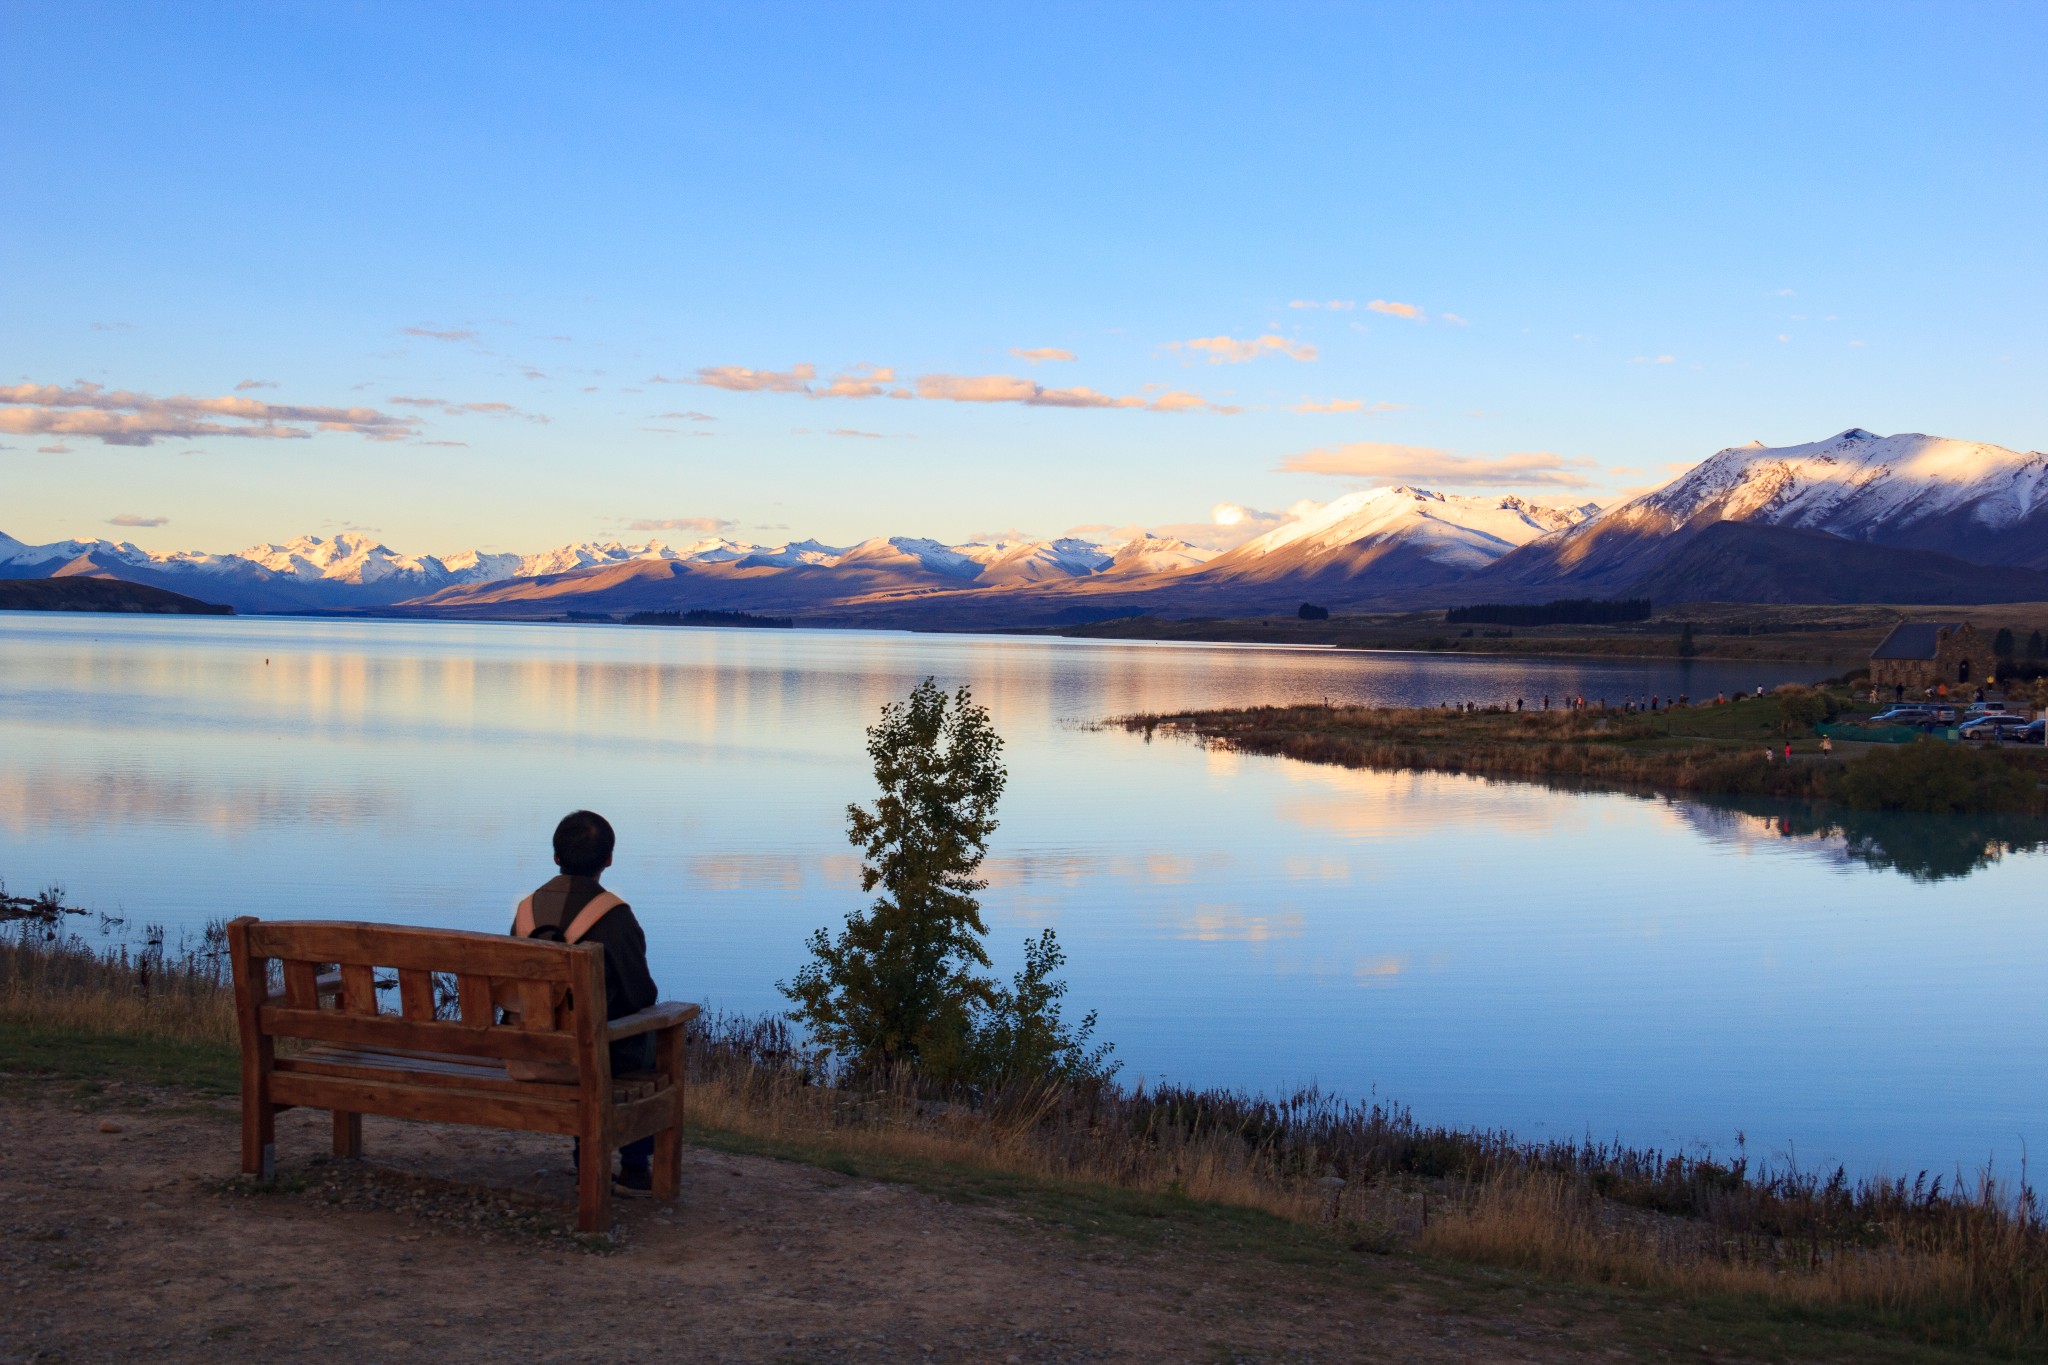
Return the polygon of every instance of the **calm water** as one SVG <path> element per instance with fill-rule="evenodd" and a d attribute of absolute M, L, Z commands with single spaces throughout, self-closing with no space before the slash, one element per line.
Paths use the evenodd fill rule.
<path fill-rule="evenodd" d="M 1431 775 L 1379 775 L 1237 756 L 1083 727 L 1110 714 L 1193 705 L 1314 700 L 1402 702 L 1732 689 L 1785 680 L 1784 668 L 1596 664 L 853 632 L 772 632 L 12 615 L 0 620 L 0 873 L 17 893 L 61 881 L 73 902 L 179 928 L 234 914 L 367 918 L 500 930 L 517 898 L 551 873 L 547 836 L 562 811 L 588 805 L 611 816 L 623 839 L 611 883 L 639 909 L 665 993 L 743 1012 L 771 1009 L 808 933 L 861 903 L 843 809 L 870 796 L 861 729 L 924 674 L 973 685 L 1007 739 L 1011 776 L 985 902 L 999 968 L 1013 970 L 1025 935 L 1052 924 L 1066 946 L 1076 1011 L 1095 1007 L 1131 1078 L 1147 1077 L 1275 1090 L 1305 1082 L 1401 1100 L 1432 1121 L 1725 1149 L 1746 1132 L 1753 1153 L 1895 1171 L 2017 1161 L 2022 1137 L 2048 1137 L 2048 935 L 2042 923 L 2048 859 L 1998 845 L 2034 832 L 1928 820 L 1820 828 L 1797 812 L 1741 811 Z"/>

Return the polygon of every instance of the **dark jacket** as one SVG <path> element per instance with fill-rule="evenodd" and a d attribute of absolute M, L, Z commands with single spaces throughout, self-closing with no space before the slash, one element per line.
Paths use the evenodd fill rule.
<path fill-rule="evenodd" d="M 648 1007 L 657 1002 L 658 993 L 647 963 L 645 936 L 629 905 L 622 903 L 605 913 L 580 941 L 603 945 L 607 994 L 607 1019 L 616 1019 Z M 532 894 L 532 911 L 536 932 L 549 928 L 565 930 L 584 906 L 604 890 L 597 878 L 562 874 L 550 880 Z"/>

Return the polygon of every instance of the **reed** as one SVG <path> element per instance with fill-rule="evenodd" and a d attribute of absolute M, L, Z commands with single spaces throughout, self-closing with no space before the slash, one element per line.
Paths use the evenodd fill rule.
<path fill-rule="evenodd" d="M 950 1166 L 1059 1183 L 1074 1190 L 1123 1190 L 1253 1209 L 1326 1230 L 1338 1245 L 1516 1267 L 1547 1276 L 1810 1309 L 1838 1309 L 1933 1340 L 2026 1347 L 2048 1346 L 2048 1237 L 2027 1180 L 1851 1179 L 1844 1173 L 1752 1168 L 1739 1151 L 1733 1160 L 1586 1141 L 1529 1143 L 1507 1133 L 1428 1126 L 1399 1105 L 1352 1102 L 1311 1088 L 1278 1098 L 1182 1087 L 1016 1084 L 992 1091 L 932 1086 L 906 1067 L 879 1077 L 845 1075 L 808 1050 L 782 1019 L 719 1015 L 701 1020 L 689 1043 L 692 1125 L 818 1157 Z M 171 947 L 155 933 L 138 949 L 68 935 L 34 922 L 0 937 L 0 1027 L 79 1037 L 117 1036 L 233 1048 L 232 992 L 217 930 Z"/>
<path fill-rule="evenodd" d="M 30 915 L 13 921 L 0 936 L 0 1023 L 49 1031 L 227 1045 L 237 1042 L 232 987 L 223 929 L 213 924 L 199 940 L 168 941 L 162 927 L 149 926 L 135 948 L 124 942 L 94 942 L 63 930 L 62 920 Z"/>

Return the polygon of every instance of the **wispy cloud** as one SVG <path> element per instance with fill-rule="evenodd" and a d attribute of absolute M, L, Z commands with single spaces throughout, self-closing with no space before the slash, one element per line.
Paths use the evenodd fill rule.
<path fill-rule="evenodd" d="M 91 330 L 98 332 L 108 332 L 132 330 L 134 324 L 124 321 L 96 321 L 90 324 Z"/>
<path fill-rule="evenodd" d="M 68 386 L 25 384 L 0 387 L 0 432 L 90 437 L 111 445 L 149 446 L 159 439 L 221 436 L 254 439 L 308 439 L 319 432 L 346 432 L 381 441 L 397 441 L 416 435 L 418 419 L 367 408 L 271 404 L 247 397 L 157 397 L 81 381 Z"/>
<path fill-rule="evenodd" d="M 1298 310 L 1320 310 L 1343 311 L 1355 309 L 1357 305 L 1354 300 L 1332 300 L 1326 301 L 1304 300 L 1289 301 L 1288 308 Z"/>
<path fill-rule="evenodd" d="M 1281 354 L 1302 362 L 1314 362 L 1319 353 L 1313 344 L 1293 341 L 1275 334 L 1268 334 L 1254 338 L 1238 339 L 1223 335 L 1169 343 L 1168 349 L 1197 351 L 1206 355 L 1211 364 L 1233 364 L 1246 362 L 1268 354 Z"/>
<path fill-rule="evenodd" d="M 127 513 L 122 513 L 106 519 L 106 524 L 117 527 L 136 528 L 152 528 L 169 524 L 169 518 L 161 516 L 145 516 Z"/>
<path fill-rule="evenodd" d="M 276 382 L 253 379 L 244 379 L 234 386 L 238 392 L 262 389 L 271 389 L 279 387 Z"/>
<path fill-rule="evenodd" d="M 1334 399 L 1323 403 L 1305 401 L 1292 407 L 1290 411 L 1303 414 L 1369 414 L 1405 410 L 1405 405 L 1384 401 L 1375 402 L 1369 405 L 1364 400 L 1348 399 Z"/>
<path fill-rule="evenodd" d="M 844 438 L 875 439 L 889 439 L 882 433 L 846 428 L 833 428 L 826 431 L 828 436 Z"/>
<path fill-rule="evenodd" d="M 1281 471 L 1456 486 L 1512 487 L 1585 487 L 1589 481 L 1581 471 L 1595 466 L 1590 459 L 1568 459 L 1549 452 L 1517 452 L 1498 455 L 1460 455 L 1441 448 L 1374 442 L 1358 442 L 1330 448 L 1320 448 L 1289 457 L 1280 466 Z"/>
<path fill-rule="evenodd" d="M 479 334 L 473 329 L 457 327 L 440 328 L 430 323 L 403 327 L 400 334 L 428 339 L 453 342 L 475 339 Z"/>
<path fill-rule="evenodd" d="M 1220 404 L 1192 393 L 1175 390 L 1170 390 L 1160 394 L 1145 406 L 1150 410 L 1171 413 L 1194 412 L 1210 412 L 1222 415 L 1236 415 L 1244 410 L 1239 406 Z"/>
<path fill-rule="evenodd" d="M 1423 316 L 1422 310 L 1416 305 L 1401 302 L 1375 299 L 1365 305 L 1368 310 L 1385 315 L 1412 320 L 1420 320 Z"/>
<path fill-rule="evenodd" d="M 816 368 L 809 364 L 797 364 L 787 371 L 755 370 L 747 367 L 728 365 L 701 367 L 688 377 L 674 379 L 655 374 L 650 382 L 695 384 L 739 392 L 808 392 L 808 384 L 816 378 Z"/>
<path fill-rule="evenodd" d="M 419 440 L 411 443 L 415 445 L 425 447 L 456 448 L 468 448 L 468 442 L 452 440 Z"/>
<path fill-rule="evenodd" d="M 687 518 L 638 519 L 628 522 L 628 529 L 635 532 L 685 531 L 704 536 L 723 536 L 738 528 L 738 523 L 731 519 L 712 517 L 685 517 Z"/>
<path fill-rule="evenodd" d="M 1668 354 L 1661 354 L 1654 356 L 1638 355 L 1632 358 L 1630 363 L 1637 364 L 1669 365 L 1675 363 L 1675 356 Z"/>
<path fill-rule="evenodd" d="M 909 396 L 902 390 L 890 390 L 888 386 L 896 382 L 896 375 L 892 368 L 884 366 L 858 365 L 836 375 L 825 388 L 808 391 L 814 398 L 870 398 L 888 396 Z"/>
<path fill-rule="evenodd" d="M 866 365 L 849 367 L 821 385 L 814 365 L 798 364 L 785 371 L 756 370 L 738 366 L 702 367 L 688 378 L 674 379 L 656 376 L 656 382 L 704 384 L 733 391 L 790 393 L 814 399 L 838 398 L 853 399 L 883 398 L 982 404 L 1012 403 L 1026 406 L 1077 409 L 1141 409 L 1169 413 L 1202 411 L 1220 414 L 1240 413 L 1241 408 L 1175 389 L 1151 397 L 1110 395 L 1086 386 L 1047 387 L 1028 377 L 1002 374 L 966 375 L 935 373 L 902 380 L 891 367 Z"/>
<path fill-rule="evenodd" d="M 1012 348 L 1010 354 L 1031 363 L 1054 362 L 1072 362 L 1077 358 L 1072 351 L 1061 348 L 1045 347 L 1047 348 Z"/>
<path fill-rule="evenodd" d="M 416 396 L 391 396 L 387 401 L 396 406 L 438 410 L 448 416 L 481 415 L 514 416 L 536 423 L 546 424 L 551 420 L 547 415 L 523 411 L 508 403 L 497 401 L 475 402 L 458 402 L 436 397 Z"/>
<path fill-rule="evenodd" d="M 655 414 L 655 420 L 684 420 L 696 422 L 710 422 L 718 420 L 715 416 L 693 410 L 686 411 L 672 411 Z"/>
<path fill-rule="evenodd" d="M 933 374 L 919 377 L 916 383 L 917 397 L 927 400 L 978 403 L 1017 403 L 1029 406 L 1072 408 L 1126 408 L 1147 406 L 1143 398 L 1106 395 L 1086 387 L 1048 389 L 1027 378 L 1001 375 L 963 376 Z"/>
<path fill-rule="evenodd" d="M 51 445 L 36 447 L 37 453 L 50 454 L 68 454 L 73 452 L 73 448 L 61 441 Z"/>
<path fill-rule="evenodd" d="M 1469 321 L 1456 313 L 1445 312 L 1438 315 L 1439 320 L 1448 324 L 1461 327 L 1470 326 Z"/>

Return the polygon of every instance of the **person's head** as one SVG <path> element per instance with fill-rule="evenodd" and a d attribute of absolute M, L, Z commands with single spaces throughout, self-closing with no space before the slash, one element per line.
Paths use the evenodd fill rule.
<path fill-rule="evenodd" d="M 555 860 L 563 873 L 574 876 L 593 877 L 611 865 L 615 842 L 614 828 L 602 816 L 587 810 L 577 810 L 564 817 L 554 831 L 553 848 Z"/>

